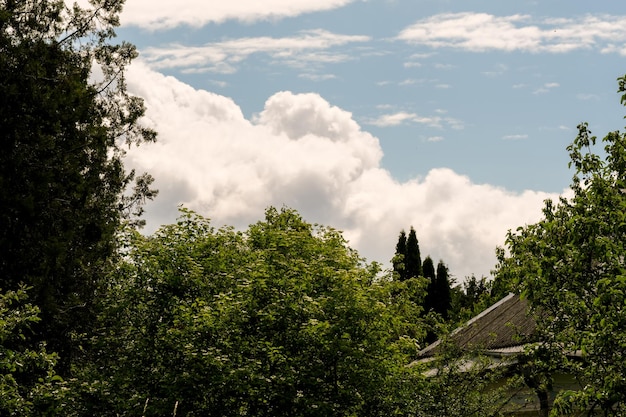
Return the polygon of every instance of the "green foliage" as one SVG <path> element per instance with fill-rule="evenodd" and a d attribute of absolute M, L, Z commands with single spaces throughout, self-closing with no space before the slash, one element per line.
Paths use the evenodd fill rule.
<path fill-rule="evenodd" d="M 445 337 L 440 340 L 440 348 L 437 354 L 428 361 L 415 365 L 428 375 L 427 380 L 422 382 L 419 390 L 415 392 L 417 399 L 416 403 L 407 415 L 423 417 L 493 417 L 505 415 L 513 409 L 508 402 L 513 395 L 523 386 L 521 378 L 510 374 L 507 367 L 494 367 L 493 358 L 489 358 L 480 354 L 479 350 L 467 352 L 463 352 L 451 341 Z"/>
<path fill-rule="evenodd" d="M 406 234 L 403 229 L 400 233 L 396 246 L 394 258 L 392 259 L 393 269 L 396 276 L 395 278 L 401 281 L 407 280 L 407 273 L 405 264 L 405 260 L 407 252 L 407 245 Z"/>
<path fill-rule="evenodd" d="M 451 307 L 451 287 L 448 275 L 448 267 L 440 260 L 437 266 L 436 279 L 434 289 L 435 301 L 433 307 L 434 311 L 440 315 L 444 320 L 448 320 L 449 316 L 449 311 Z"/>
<path fill-rule="evenodd" d="M 424 302 L 424 311 L 428 312 L 433 310 L 433 306 L 435 302 L 435 295 L 434 297 L 436 274 L 434 264 L 431 257 L 427 256 L 424 260 L 422 268 L 424 278 L 426 278 L 427 282 L 427 288 L 425 297 Z"/>
<path fill-rule="evenodd" d="M 449 272 L 447 267 L 441 259 L 439 262 L 436 271 L 432 258 L 427 256 L 423 264 L 422 269 L 424 276 L 428 281 L 427 292 L 424 303 L 424 310 L 433 312 L 441 317 L 446 322 L 449 318 L 449 313 L 452 306 L 452 300 L 451 285 L 449 277 Z"/>
<path fill-rule="evenodd" d="M 125 43 L 114 45 L 110 43 L 123 1 L 92 0 L 93 9 L 67 8 L 62 0 L 0 0 L 0 207 L 0 288 L 16 291 L 23 283 L 30 287 L 30 299 L 41 311 L 37 327 L 38 342 L 47 341 L 50 348 L 58 353 L 63 375 L 69 374 L 72 357 L 81 350 L 76 340 L 87 332 L 94 317 L 93 304 L 101 290 L 108 259 L 115 251 L 115 235 L 125 214 L 139 213 L 138 203 L 155 195 L 149 188 L 151 177 L 143 175 L 138 178 L 137 188 L 126 197 L 122 195 L 134 177 L 134 173 L 125 173 L 122 165 L 123 145 L 154 139 L 155 133 L 140 126 L 138 122 L 144 111 L 141 99 L 127 94 L 123 73 L 125 66 L 137 55 L 133 46 Z"/>
<path fill-rule="evenodd" d="M 411 226 L 408 239 L 403 229 L 400 233 L 397 244 L 394 257 L 392 261 L 394 271 L 396 275 L 396 279 L 403 280 L 420 277 L 422 276 L 422 271 L 419 244 L 417 239 L 415 230 Z"/>
<path fill-rule="evenodd" d="M 604 138 L 604 159 L 592 150 L 597 140 L 589 131 L 587 123 L 579 124 L 579 135 L 568 148 L 571 159 L 570 164 L 576 171 L 572 184 L 574 195 L 571 199 L 561 198 L 558 204 L 546 200 L 542 221 L 509 233 L 507 240 L 509 255 L 499 250 L 498 278 L 519 291 L 529 299 L 535 310 L 546 345 L 562 356 L 567 352 L 581 352 L 582 365 L 569 360 L 568 364 L 580 380 L 582 390 L 575 393 L 564 393 L 556 401 L 555 413 L 587 408 L 600 409 L 608 415 L 622 415 L 626 406 L 626 383 L 623 377 L 626 373 L 626 316 L 624 309 L 626 302 L 626 270 L 624 262 L 626 247 L 626 136 L 618 131 L 609 133 Z M 620 92 L 624 93 L 625 78 L 620 78 Z"/>
<path fill-rule="evenodd" d="M 419 245 L 415 230 L 412 226 L 407 239 L 407 253 L 405 259 L 405 263 L 406 273 L 408 278 L 414 277 L 418 277 L 422 276 L 422 263 L 420 253 Z"/>
<path fill-rule="evenodd" d="M 462 285 L 456 285 L 451 288 L 451 305 L 450 318 L 454 323 L 461 324 L 475 316 L 505 296 L 507 294 L 501 295 L 492 295 L 493 281 L 487 281 L 486 276 L 479 279 L 473 275 L 466 278 Z"/>
<path fill-rule="evenodd" d="M 83 394 L 89 407 L 81 412 L 87 415 L 167 415 L 177 406 L 177 415 L 227 416 L 231 415 L 274 416 L 381 415 L 389 411 L 394 377 L 418 350 L 415 337 L 422 337 L 418 308 L 409 301 L 415 292 L 423 291 L 420 280 L 395 281 L 381 278 L 377 264 L 366 265 L 347 245 L 340 233 L 332 229 L 308 224 L 293 210 L 269 208 L 264 221 L 254 224 L 243 234 L 228 228 L 214 230 L 207 220 L 186 210 L 177 224 L 164 227 L 148 239 L 133 232 L 127 236 L 126 256 L 112 276 L 110 292 L 101 321 L 102 332 L 95 343 L 101 347 L 96 362 L 85 374 L 98 375 L 103 384 L 96 392 L 91 388 Z"/>
<path fill-rule="evenodd" d="M 31 325 L 39 320 L 37 308 L 26 302 L 27 297 L 25 289 L 21 288 L 16 291 L 9 291 L 0 295 L 0 415 L 23 416 L 43 416 L 64 415 L 63 410 L 64 398 L 67 394 L 65 385 L 60 377 L 55 374 L 54 369 L 57 359 L 57 355 L 48 353 L 42 343 L 33 349 L 29 341 L 29 329 Z"/>

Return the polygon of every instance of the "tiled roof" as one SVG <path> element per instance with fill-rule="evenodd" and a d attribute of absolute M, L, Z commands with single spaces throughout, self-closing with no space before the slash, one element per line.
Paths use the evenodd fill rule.
<path fill-rule="evenodd" d="M 500 352 L 515 351 L 515 347 L 537 341 L 535 330 L 536 322 L 528 313 L 528 304 L 517 295 L 510 294 L 473 318 L 450 334 L 449 339 L 461 349 L 466 350 L 480 349 L 484 351 Z M 419 357 L 424 358 L 436 355 L 440 342 L 438 341 L 421 350 Z"/>

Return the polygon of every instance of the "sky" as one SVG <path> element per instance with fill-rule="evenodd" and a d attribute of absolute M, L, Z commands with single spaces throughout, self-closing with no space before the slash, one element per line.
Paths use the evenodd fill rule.
<path fill-rule="evenodd" d="M 567 195 L 573 173 L 568 167 L 567 145 L 576 137 L 576 126 L 584 120 L 598 137 L 624 126 L 616 79 L 626 72 L 626 6 L 616 0 L 557 0 L 504 2 L 500 0 L 127 0 L 117 38 L 136 44 L 140 55 L 127 72 L 128 90 L 144 98 L 147 111 L 143 122 L 159 131 L 158 141 L 128 150 L 126 166 L 151 173 L 161 194 L 146 206 L 146 234 L 175 221 L 179 204 L 210 218 L 214 226 L 231 225 L 241 229 L 262 219 L 267 206 L 296 208 L 307 221 L 337 228 L 362 256 L 388 269 L 400 231 L 415 227 L 422 256 L 444 261 L 458 283 L 468 276 L 489 276 L 496 263 L 495 248 L 504 244 L 507 231 L 540 220 L 544 199 Z"/>

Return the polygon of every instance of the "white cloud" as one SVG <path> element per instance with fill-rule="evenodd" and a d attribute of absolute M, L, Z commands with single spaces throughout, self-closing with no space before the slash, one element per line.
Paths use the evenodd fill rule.
<path fill-rule="evenodd" d="M 507 140 L 519 140 L 526 139 L 528 138 L 528 134 L 512 134 L 510 135 L 506 135 L 502 137 L 502 139 Z"/>
<path fill-rule="evenodd" d="M 626 38 L 626 16 L 592 15 L 570 19 L 536 19 L 526 15 L 497 16 L 485 13 L 464 12 L 440 14 L 421 20 L 401 31 L 398 39 L 414 44 L 425 45 L 434 48 L 455 48 L 479 52 L 493 50 L 562 53 L 580 49 L 594 48 L 603 53 L 615 52 L 625 55 L 626 49 L 622 46 Z"/>
<path fill-rule="evenodd" d="M 224 88 L 228 86 L 228 83 L 224 81 L 218 80 L 209 80 L 209 82 L 213 85 L 215 85 L 221 88 Z"/>
<path fill-rule="evenodd" d="M 307 73 L 303 73 L 298 75 L 299 78 L 307 79 L 313 81 L 324 81 L 332 79 L 336 79 L 336 76 L 333 74 L 321 74 Z"/>
<path fill-rule="evenodd" d="M 541 87 L 538 88 L 533 91 L 533 94 L 537 95 L 540 94 L 544 94 L 550 92 L 551 89 L 557 88 L 561 85 L 560 84 L 555 82 L 550 82 L 552 83 L 546 83 Z"/>
<path fill-rule="evenodd" d="M 247 22 L 262 20 L 271 20 L 296 16 L 306 13 L 328 10 L 343 7 L 354 0 L 266 0 L 262 1 L 250 0 L 223 1 L 217 0 L 179 0 L 175 1 L 155 0 L 132 0 L 126 2 L 122 16 L 122 25 L 133 25 L 152 30 L 169 29 L 182 25 L 199 27 L 211 22 L 221 23 L 227 20 L 237 20 Z M 88 0 L 78 0 L 79 4 L 86 5 Z"/>
<path fill-rule="evenodd" d="M 382 115 L 375 119 L 367 121 L 367 124 L 382 127 L 396 126 L 406 123 L 411 123 L 420 124 L 435 128 L 442 128 L 446 125 L 453 129 L 459 130 L 464 128 L 463 123 L 459 120 L 450 117 L 432 116 L 421 116 L 415 113 L 410 113 L 403 111 L 386 114 Z M 436 110 L 437 114 L 441 112 Z"/>
<path fill-rule="evenodd" d="M 600 96 L 596 94 L 588 93 L 580 93 L 576 95 L 576 97 L 577 99 L 583 101 L 598 101 L 600 100 Z"/>
<path fill-rule="evenodd" d="M 154 174 L 160 194 L 156 201 L 148 204 L 146 215 L 150 231 L 159 224 L 174 222 L 177 205 L 182 204 L 210 218 L 216 226 L 227 224 L 242 228 L 260 219 L 266 206 L 288 206 L 299 210 L 308 221 L 330 225 L 344 231 L 351 245 L 370 260 L 379 260 L 388 268 L 399 231 L 413 225 L 417 230 L 422 253 L 447 262 L 453 274 L 460 278 L 470 274 L 487 274 L 495 264 L 494 248 L 503 243 L 506 231 L 539 218 L 543 200 L 554 195 L 530 191 L 518 194 L 488 185 L 474 184 L 466 177 L 444 168 L 431 170 L 425 177 L 399 183 L 380 165 L 383 154 L 377 139 L 360 128 L 350 113 L 332 105 L 317 94 L 295 94 L 286 91 L 277 93 L 268 99 L 263 110 L 251 121 L 244 117 L 240 108 L 231 99 L 205 91 L 194 89 L 172 77 L 163 76 L 136 62 L 128 72 L 129 89 L 147 100 L 146 123 L 159 131 L 158 142 L 129 150 L 127 165 Z M 418 115 L 400 112 L 396 119 L 417 119 Z"/>
<path fill-rule="evenodd" d="M 224 73 L 232 73 L 236 71 L 237 65 L 251 55 L 261 53 L 269 55 L 275 61 L 297 67 L 307 67 L 313 64 L 322 64 L 342 62 L 355 58 L 347 54 L 322 52 L 328 49 L 354 42 L 364 42 L 370 40 L 368 36 L 335 34 L 324 30 L 310 30 L 300 32 L 297 36 L 278 38 L 267 37 L 245 38 L 235 39 L 212 43 L 202 46 L 187 46 L 176 44 L 163 47 L 150 47 L 142 50 L 142 59 L 155 69 L 170 68 L 191 68 L 195 71 L 206 71 Z"/>
<path fill-rule="evenodd" d="M 430 136 L 432 137 L 428 137 L 427 140 L 429 142 L 437 142 L 445 140 L 443 136 Z"/>
<path fill-rule="evenodd" d="M 429 58 L 437 54 L 430 52 L 432 53 L 416 53 L 411 55 L 410 58 L 411 59 L 424 59 Z"/>
<path fill-rule="evenodd" d="M 488 77 L 496 77 L 500 76 L 504 74 L 508 71 L 508 66 L 500 63 L 495 66 L 493 70 L 483 71 L 482 74 Z"/>
<path fill-rule="evenodd" d="M 376 119 L 371 121 L 370 124 L 381 127 L 396 126 L 401 124 L 405 122 L 414 120 L 418 115 L 414 113 L 400 112 L 395 113 L 383 115 Z"/>
<path fill-rule="evenodd" d="M 423 66 L 424 65 L 419 62 L 406 62 L 402 65 L 406 68 L 418 68 Z"/>

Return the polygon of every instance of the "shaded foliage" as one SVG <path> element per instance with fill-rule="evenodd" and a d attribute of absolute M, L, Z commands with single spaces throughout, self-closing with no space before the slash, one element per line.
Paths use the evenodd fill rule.
<path fill-rule="evenodd" d="M 435 312 L 441 316 L 444 320 L 448 320 L 449 316 L 449 311 L 451 308 L 451 286 L 448 274 L 448 267 L 440 260 L 437 266 L 436 278 L 434 288 L 434 297 L 433 308 Z"/>
<path fill-rule="evenodd" d="M 101 291 L 108 260 L 116 250 L 115 235 L 126 211 L 139 213 L 138 203 L 156 193 L 149 188 L 150 176 L 140 176 L 135 192 L 122 196 L 136 175 L 125 172 L 121 160 L 124 145 L 154 139 L 155 133 L 141 127 L 138 122 L 143 113 L 142 100 L 127 94 L 123 74 L 124 67 L 137 55 L 134 47 L 125 43 L 114 45 L 110 43 L 123 1 L 98 0 L 93 2 L 93 9 L 67 8 L 63 1 L 41 0 L 25 1 L 3 0 L 0 4 L 0 207 L 0 289 L 16 291 L 23 283 L 30 287 L 30 301 L 40 309 L 41 321 L 33 326 L 36 337 L 32 340 L 47 341 L 51 349 L 59 353 L 62 374 L 69 374 L 72 357 L 81 350 L 75 341 L 88 331 L 94 317 L 93 304 Z M 94 65 L 102 74 L 100 82 L 91 81 Z"/>
<path fill-rule="evenodd" d="M 405 259 L 405 263 L 406 273 L 407 278 L 413 278 L 422 276 L 422 263 L 420 253 L 419 245 L 415 230 L 412 226 L 407 239 L 407 251 Z"/>
<path fill-rule="evenodd" d="M 492 291 L 493 281 L 488 281 L 486 277 L 478 279 L 473 275 L 466 278 L 462 284 L 451 287 L 451 299 L 450 320 L 456 323 L 460 324 L 470 319 L 481 312 L 506 295 L 494 295 Z"/>
<path fill-rule="evenodd" d="M 396 278 L 401 281 L 411 278 L 422 277 L 422 269 L 419 245 L 415 230 L 411 226 L 408 239 L 404 230 L 401 231 L 396 245 L 394 258 L 392 259 L 393 269 L 396 274 Z"/>
<path fill-rule="evenodd" d="M 23 416 L 43 416 L 66 415 L 63 405 L 63 399 L 67 394 L 65 385 L 61 378 L 54 371 L 58 355 L 47 352 L 45 344 L 41 343 L 34 346 L 31 342 L 31 335 L 30 327 L 39 321 L 38 308 L 27 302 L 27 295 L 24 287 L 14 291 L 9 291 L 0 295 L 0 415 Z"/>
<path fill-rule="evenodd" d="M 397 276 L 396 278 L 401 281 L 407 280 L 407 272 L 405 264 L 407 253 L 407 241 L 406 234 L 403 229 L 400 233 L 396 246 L 394 258 L 392 259 L 393 269 Z"/>

